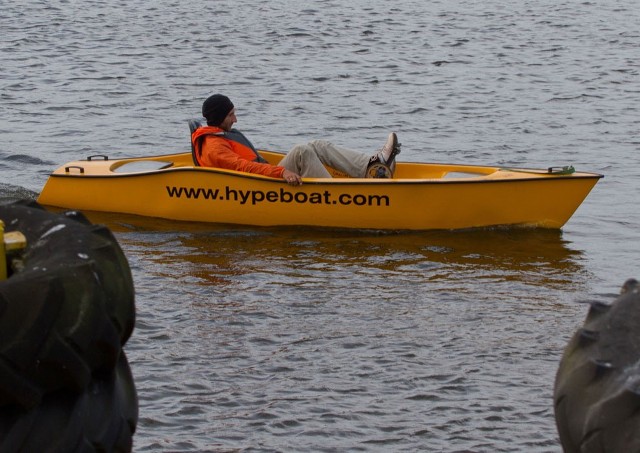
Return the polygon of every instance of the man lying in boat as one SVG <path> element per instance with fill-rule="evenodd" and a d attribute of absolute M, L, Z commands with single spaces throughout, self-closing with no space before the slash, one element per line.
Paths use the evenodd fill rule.
<path fill-rule="evenodd" d="M 272 165 L 262 158 L 248 139 L 239 131 L 231 127 L 237 122 L 234 105 L 226 95 L 214 94 L 205 100 L 202 107 L 202 113 L 207 121 L 207 126 L 196 129 L 192 135 L 196 158 L 200 166 L 221 168 L 264 175 L 285 180 L 289 185 L 296 186 L 302 184 L 301 177 L 322 178 L 331 178 L 330 173 L 326 170 L 325 165 L 356 178 L 371 177 L 391 177 L 395 168 L 395 157 L 401 150 L 395 133 L 390 133 L 382 149 L 371 156 L 334 145 L 326 140 L 316 140 L 303 145 L 297 145 L 276 165 Z"/>

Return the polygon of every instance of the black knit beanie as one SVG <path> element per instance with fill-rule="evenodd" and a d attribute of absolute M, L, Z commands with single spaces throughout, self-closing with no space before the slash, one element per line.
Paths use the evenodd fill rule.
<path fill-rule="evenodd" d="M 202 114 L 207 120 L 207 124 L 211 126 L 219 126 L 224 120 L 227 115 L 233 110 L 234 106 L 230 99 L 226 96 L 221 94 L 214 94 L 205 100 L 202 107 Z"/>

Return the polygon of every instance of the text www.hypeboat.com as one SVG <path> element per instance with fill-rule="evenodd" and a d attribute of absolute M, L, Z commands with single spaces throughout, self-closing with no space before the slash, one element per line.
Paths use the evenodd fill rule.
<path fill-rule="evenodd" d="M 390 198 L 386 195 L 342 194 L 335 196 L 328 191 L 307 193 L 303 192 L 290 192 L 283 188 L 277 191 L 246 190 L 234 189 L 227 186 L 224 190 L 218 189 L 185 187 L 165 186 L 169 197 L 175 198 L 199 199 L 237 202 L 241 205 L 249 204 L 254 205 L 261 203 L 283 203 L 314 204 L 360 206 L 390 206 Z"/>

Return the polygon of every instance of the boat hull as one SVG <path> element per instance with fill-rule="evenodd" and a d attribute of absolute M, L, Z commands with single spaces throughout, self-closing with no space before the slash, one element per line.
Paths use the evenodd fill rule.
<path fill-rule="evenodd" d="M 277 179 L 227 170 L 192 167 L 182 154 L 145 159 L 150 165 L 168 163 L 166 168 L 137 171 L 119 171 L 124 165 L 144 160 L 97 161 L 93 160 L 73 162 L 57 170 L 51 175 L 38 200 L 42 204 L 82 210 L 117 212 L 179 220 L 264 226 L 305 226 L 397 230 L 455 229 L 494 226 L 514 226 L 561 228 L 577 209 L 601 176 L 590 173 L 554 175 L 539 171 L 514 171 L 488 167 L 456 166 L 399 163 L 395 179 L 387 180 L 344 178 L 322 179 L 305 179 L 302 186 L 292 187 Z M 467 173 L 467 177 L 441 177 L 454 171 Z"/>

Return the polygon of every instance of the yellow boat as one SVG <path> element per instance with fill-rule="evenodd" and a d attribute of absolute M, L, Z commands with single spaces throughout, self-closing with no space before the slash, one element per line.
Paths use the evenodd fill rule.
<path fill-rule="evenodd" d="M 459 229 L 496 226 L 536 227 L 559 229 L 566 223 L 602 176 L 596 173 L 576 172 L 570 167 L 539 169 L 513 169 L 483 166 L 398 162 L 393 179 L 365 179 L 344 177 L 329 169 L 335 177 L 328 179 L 304 178 L 302 186 L 292 187 L 279 179 L 229 170 L 194 166 L 192 154 L 188 153 L 111 160 L 104 156 L 94 156 L 65 164 L 51 174 L 38 199 L 40 204 L 71 209 L 114 212 L 187 221 L 266 226 L 303 226 L 393 230 Z M 273 165 L 282 158 L 283 153 L 259 151 Z"/>

